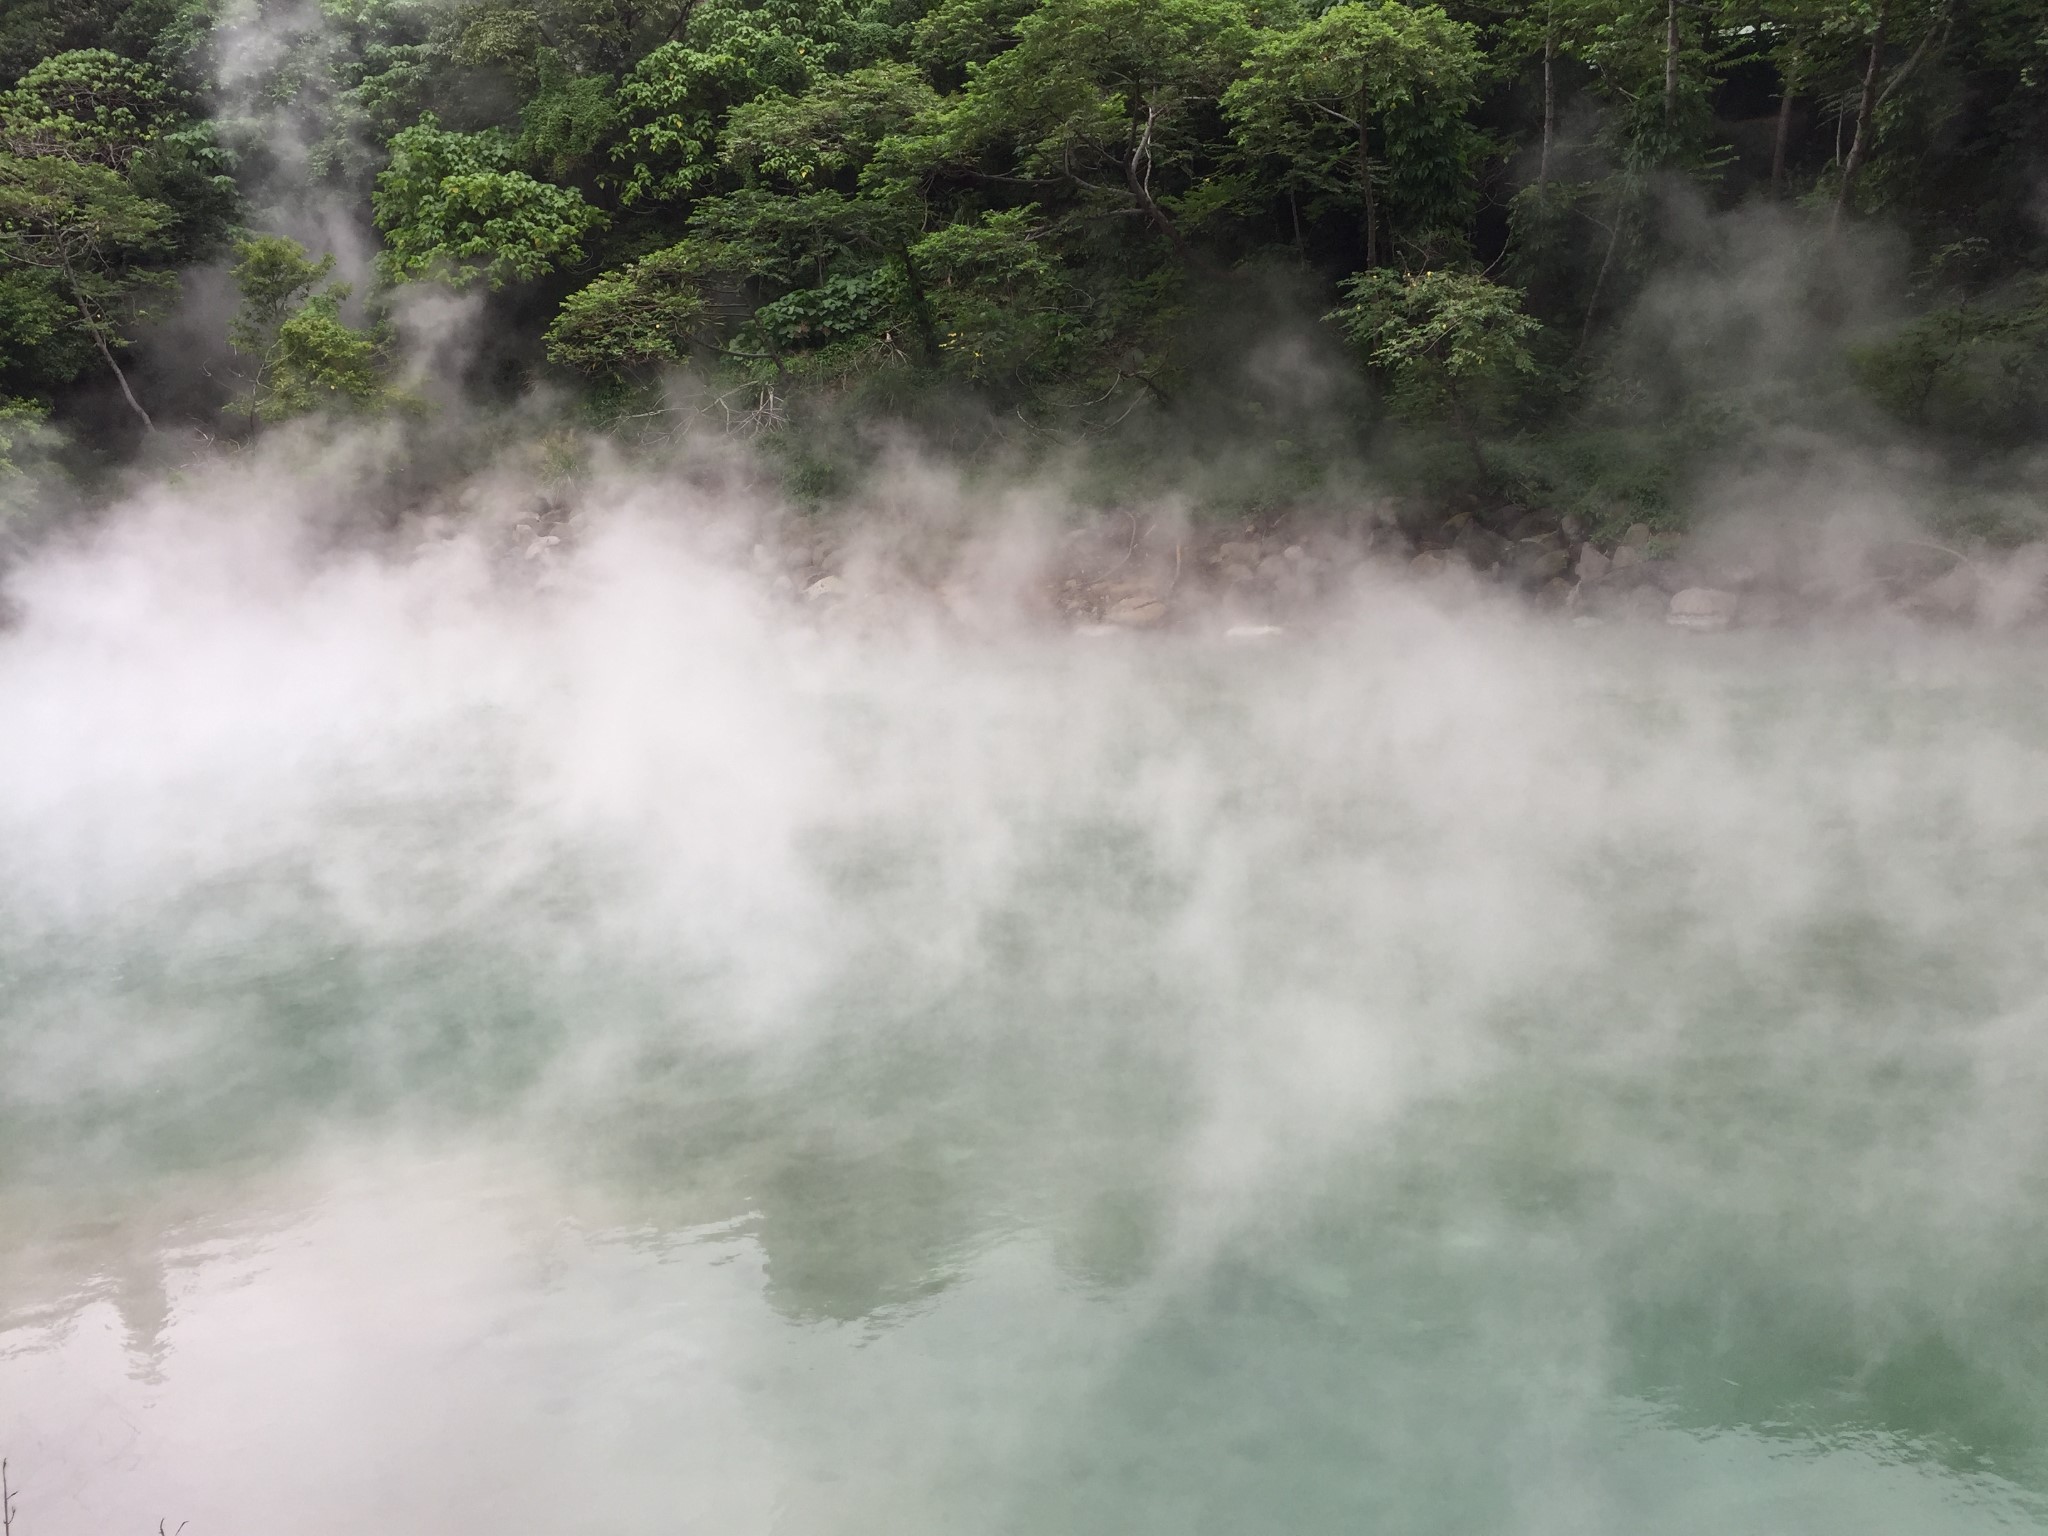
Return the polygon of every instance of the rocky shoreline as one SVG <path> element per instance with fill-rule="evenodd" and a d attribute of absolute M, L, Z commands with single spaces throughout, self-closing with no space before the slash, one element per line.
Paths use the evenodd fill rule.
<path fill-rule="evenodd" d="M 1892 529 L 1824 540 L 1660 533 L 1640 522 L 1603 537 L 1573 519 L 1508 503 L 1446 507 L 1384 498 L 1257 522 L 1197 523 L 1171 513 L 1116 512 L 1006 551 L 1010 579 L 995 584 L 1009 613 L 1091 630 L 1146 630 L 1220 618 L 1233 633 L 1266 633 L 1329 604 L 1361 581 L 1407 583 L 1448 596 L 1499 593 L 1580 624 L 1651 623 L 1694 632 L 1765 628 L 1890 615 L 1927 624 L 2002 629 L 2048 621 L 2048 541 L 2000 549 L 1977 542 L 1960 548 Z M 743 557 L 774 590 L 809 605 L 842 612 L 924 596 L 960 618 L 990 606 L 989 561 L 974 561 L 976 529 L 970 524 L 904 529 L 869 514 L 793 518 L 754 539 Z M 574 551 L 586 522 L 574 511 L 547 506 L 517 522 L 503 548 L 543 576 Z"/>

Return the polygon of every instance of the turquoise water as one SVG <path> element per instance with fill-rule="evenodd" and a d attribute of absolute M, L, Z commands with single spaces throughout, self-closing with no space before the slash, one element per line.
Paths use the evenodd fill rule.
<path fill-rule="evenodd" d="M 791 624 L 679 565 L 526 614 L 374 572 L 294 590 L 291 605 L 150 600 L 109 616 L 55 583 L 0 651 L 0 711 L 18 724 L 0 790 L 0 1432 L 28 1536 L 119 1530 L 294 1531 L 1936 1533 L 2048 1528 L 2048 706 L 2029 645 L 1898 634 L 1792 640 L 1580 632 L 1382 604 L 1265 647 L 1186 637 L 840 637 Z"/>

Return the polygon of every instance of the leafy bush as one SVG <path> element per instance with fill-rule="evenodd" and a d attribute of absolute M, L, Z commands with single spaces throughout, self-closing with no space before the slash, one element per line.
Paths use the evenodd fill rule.
<path fill-rule="evenodd" d="M 1926 312 L 1885 340 L 1860 349 L 1852 358 L 1858 377 L 1868 394 L 1896 419 L 1948 435 L 1997 444 L 2020 444 L 2048 431 L 2048 274 L 2033 276 L 1983 300 L 1958 299 Z"/>
<path fill-rule="evenodd" d="M 372 207 L 386 243 L 379 264 L 395 279 L 431 277 L 459 286 L 482 280 L 495 289 L 512 280 L 531 280 L 583 258 L 583 240 L 606 221 L 575 189 L 542 182 L 513 167 L 514 143 L 500 132 L 457 133 L 442 129 L 431 113 L 393 138 L 391 164 L 377 179 Z"/>

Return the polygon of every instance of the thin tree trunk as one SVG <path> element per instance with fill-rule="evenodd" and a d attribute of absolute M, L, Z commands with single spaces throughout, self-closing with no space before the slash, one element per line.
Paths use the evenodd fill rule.
<path fill-rule="evenodd" d="M 88 327 L 92 332 L 97 347 L 110 369 L 114 374 L 127 404 L 141 421 L 146 432 L 152 433 L 156 430 L 152 419 L 136 397 L 125 374 L 114 357 L 101 331 L 88 321 Z"/>
<path fill-rule="evenodd" d="M 1843 166 L 1830 223 L 1830 232 L 1837 230 L 1852 199 L 1855 182 L 1869 153 L 1887 18 L 1886 10 L 1880 8 L 1872 34 L 1857 112 L 1855 128 L 1847 159 Z"/>
<path fill-rule="evenodd" d="M 1539 198 L 1543 196 L 1547 187 L 1554 133 L 1554 59 L 1556 48 L 1555 27 L 1546 33 L 1543 61 L 1543 120 L 1538 179 Z"/>
<path fill-rule="evenodd" d="M 1789 142 L 1798 80 L 1794 71 L 1788 71 L 1781 82 L 1781 95 L 1777 118 L 1770 178 L 1770 194 L 1773 199 L 1782 199 L 1784 192 Z"/>
<path fill-rule="evenodd" d="M 1942 5 L 1937 20 L 1932 19 L 1913 52 L 1879 91 L 1875 90 L 1888 12 L 1880 8 L 1859 106 L 1857 125 L 1830 226 L 1831 231 L 1838 225 L 1853 193 L 1853 183 L 1875 143 L 1875 113 L 1913 73 L 1938 41 L 1945 42 L 1953 18 L 1947 4 Z"/>
<path fill-rule="evenodd" d="M 1167 240 L 1177 256 L 1185 259 L 1189 253 L 1178 229 L 1150 193 L 1149 181 L 1152 162 L 1150 148 L 1153 128 L 1157 115 L 1157 108 L 1148 107 L 1146 121 L 1137 143 L 1126 162 L 1126 175 L 1129 188 L 1142 213 Z"/>
<path fill-rule="evenodd" d="M 134 394 L 127 377 L 114 356 L 103 331 L 93 316 L 91 306 L 67 264 L 65 271 L 82 319 L 100 354 L 115 377 L 128 406 L 141 421 L 146 432 L 153 434 L 156 430 L 152 419 Z"/>
<path fill-rule="evenodd" d="M 1584 316 L 1581 334 L 1575 354 L 1583 353 L 1589 341 L 1592 326 L 1617 247 L 1621 228 L 1620 199 L 1617 195 L 1609 239 Z"/>
<path fill-rule="evenodd" d="M 897 254 L 904 276 L 914 320 L 919 336 L 925 364 L 929 367 L 938 363 L 939 347 L 935 324 L 926 290 L 906 244 L 899 246 Z"/>
<path fill-rule="evenodd" d="M 1365 223 L 1364 234 L 1364 263 L 1368 270 L 1378 265 L 1377 212 L 1369 146 L 1368 121 L 1370 108 L 1369 83 L 1362 73 L 1356 106 L 1356 156 Z"/>
<path fill-rule="evenodd" d="M 1677 116 L 1681 35 L 1678 0 L 1667 0 L 1667 22 L 1664 90 L 1664 114 L 1667 128 L 1675 125 Z"/>

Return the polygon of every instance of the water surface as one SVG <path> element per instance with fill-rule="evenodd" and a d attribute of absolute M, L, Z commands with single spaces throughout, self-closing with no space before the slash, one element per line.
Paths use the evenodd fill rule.
<path fill-rule="evenodd" d="M 1398 594 L 1264 647 L 1186 638 L 843 636 L 792 621 L 696 566 L 641 554 L 538 609 L 381 570 L 325 576 L 273 604 L 172 594 L 102 611 L 56 574 L 0 653 L 0 714 L 16 724 L 0 797 L 0 1443 L 22 1488 L 21 1536 L 149 1529 L 160 1516 L 205 1532 L 1043 1532 L 1944 1533 L 2048 1527 L 2048 703 L 2034 645 L 1921 635 L 1665 637 L 1428 614 Z"/>

